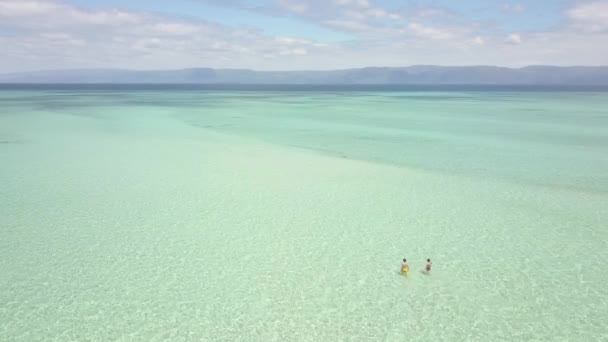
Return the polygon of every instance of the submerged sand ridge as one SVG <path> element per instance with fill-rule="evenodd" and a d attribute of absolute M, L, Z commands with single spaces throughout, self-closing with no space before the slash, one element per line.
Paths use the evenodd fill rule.
<path fill-rule="evenodd" d="M 0 147 L 1 206 L 0 279 L 0 336 L 9 340 L 279 340 L 309 341 L 328 340 L 601 340 L 607 333 L 604 323 L 608 298 L 602 261 L 606 255 L 607 196 L 602 193 L 524 184 L 496 179 L 471 177 L 340 157 L 258 140 L 255 136 L 189 125 L 182 120 L 183 111 L 129 106 L 75 111 L 99 114 L 82 116 L 38 111 L 0 117 L 3 126 L 20 132 L 31 143 Z M 397 273 L 402 257 L 408 257 L 412 270 L 406 278 Z M 431 275 L 421 274 L 427 256 L 435 262 Z"/>

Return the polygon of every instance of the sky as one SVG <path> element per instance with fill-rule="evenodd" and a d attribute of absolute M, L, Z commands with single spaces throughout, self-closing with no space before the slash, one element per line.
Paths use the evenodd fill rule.
<path fill-rule="evenodd" d="M 0 73 L 41 70 L 115 68 L 126 69 L 175 69 L 195 67 L 240 68 L 263 70 L 321 70 L 376 66 L 442 65 L 494 65 L 512 67 L 531 65 L 608 65 L 608 0 L 538 0 L 532 1 L 470 0 L 172 0 L 0 0 Z"/>

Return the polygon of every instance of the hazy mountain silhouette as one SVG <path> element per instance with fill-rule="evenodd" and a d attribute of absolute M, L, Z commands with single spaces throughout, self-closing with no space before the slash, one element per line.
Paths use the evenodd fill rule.
<path fill-rule="evenodd" d="M 242 69 L 227 69 L 195 68 L 175 70 L 150 70 L 144 71 L 109 69 L 71 70 L 57 70 L 0 74 L 0 83 L 109 83 L 128 84 L 132 83 L 147 84 L 173 83 L 178 84 L 322 84 L 432 84 L 519 85 L 608 85 L 608 66 L 579 66 L 575 67 L 531 66 L 520 68 L 511 68 L 491 66 L 473 66 L 455 67 L 433 66 L 412 66 L 410 67 L 374 67 L 327 71 L 258 71 Z"/>

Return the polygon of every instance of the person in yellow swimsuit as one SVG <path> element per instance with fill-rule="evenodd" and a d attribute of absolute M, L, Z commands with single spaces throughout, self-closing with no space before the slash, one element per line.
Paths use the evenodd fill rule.
<path fill-rule="evenodd" d="M 409 272 L 409 266 L 406 259 L 404 258 L 402 263 L 401 266 L 401 273 L 405 275 Z"/>

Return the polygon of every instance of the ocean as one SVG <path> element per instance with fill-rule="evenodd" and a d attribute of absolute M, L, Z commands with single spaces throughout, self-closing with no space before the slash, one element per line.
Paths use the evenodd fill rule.
<path fill-rule="evenodd" d="M 0 87 L 0 341 L 608 341 L 608 272 L 604 269 L 608 254 L 608 89 L 567 87 L 349 86 L 41 85 L 4 85 Z M 412 268 L 406 277 L 398 272 L 403 257 Z M 434 261 L 431 273 L 423 271 L 427 257 Z"/>

